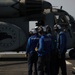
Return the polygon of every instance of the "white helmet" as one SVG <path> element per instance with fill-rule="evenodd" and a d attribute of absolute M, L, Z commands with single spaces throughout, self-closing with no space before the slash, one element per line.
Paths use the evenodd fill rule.
<path fill-rule="evenodd" d="M 54 24 L 54 29 L 61 29 L 61 26 L 57 24 L 55 26 Z"/>
<path fill-rule="evenodd" d="M 46 27 L 42 26 L 38 27 L 38 32 L 46 32 Z"/>
<path fill-rule="evenodd" d="M 34 27 L 35 29 L 39 27 L 37 26 Z"/>
<path fill-rule="evenodd" d="M 33 34 L 36 34 L 38 32 L 34 29 L 31 30 Z"/>
<path fill-rule="evenodd" d="M 42 26 L 44 32 L 46 32 L 46 27 L 44 26 Z"/>

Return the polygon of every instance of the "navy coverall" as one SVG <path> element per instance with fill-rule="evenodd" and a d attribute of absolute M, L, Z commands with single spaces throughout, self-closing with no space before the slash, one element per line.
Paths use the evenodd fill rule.
<path fill-rule="evenodd" d="M 32 75 L 32 67 L 34 63 L 34 65 L 35 75 L 37 75 L 37 65 L 38 55 L 36 51 L 35 50 L 36 45 L 37 46 L 39 39 L 40 38 L 36 35 L 31 35 L 33 36 L 29 37 L 28 42 L 26 48 L 26 54 L 28 54 L 28 75 Z"/>
<path fill-rule="evenodd" d="M 58 33 L 58 37 L 56 36 L 55 35 L 56 38 L 54 44 L 54 45 L 56 49 L 56 51 L 55 56 L 56 54 L 55 58 L 56 56 L 55 61 L 55 65 L 56 63 L 55 68 L 55 74 L 58 75 L 59 71 L 59 66 L 61 68 L 62 74 L 63 75 L 67 75 L 66 65 L 65 58 L 65 53 L 67 49 L 66 50 L 67 41 L 66 34 L 62 31 Z"/>
<path fill-rule="evenodd" d="M 43 34 L 39 40 L 39 44 L 38 53 L 38 75 L 44 75 L 45 72 L 47 74 L 45 75 L 50 75 L 50 53 L 52 49 L 51 46 L 52 48 L 52 41 L 51 36 L 44 35 Z"/>

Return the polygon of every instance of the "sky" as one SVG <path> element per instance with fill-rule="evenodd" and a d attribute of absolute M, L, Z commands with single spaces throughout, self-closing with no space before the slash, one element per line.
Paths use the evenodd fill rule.
<path fill-rule="evenodd" d="M 62 6 L 64 7 L 61 9 L 65 10 L 75 18 L 75 0 L 44 0 L 49 2 L 53 5 L 51 6 L 57 6 L 57 8 L 61 8 L 59 7 Z"/>
<path fill-rule="evenodd" d="M 56 6 L 56 8 L 60 8 L 62 6 L 64 7 L 62 9 L 66 11 L 75 18 L 75 0 L 44 0 L 49 2 L 53 5 L 51 6 Z M 30 25 L 29 30 L 31 30 L 34 26 L 35 28 L 35 25 L 36 21 L 34 22 L 30 22 Z"/>

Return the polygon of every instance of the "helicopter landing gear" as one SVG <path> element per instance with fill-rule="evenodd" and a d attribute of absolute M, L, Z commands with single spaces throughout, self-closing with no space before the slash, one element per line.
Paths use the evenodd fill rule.
<path fill-rule="evenodd" d="M 75 58 L 75 48 L 73 49 L 69 52 L 70 59 L 71 58 Z"/>
<path fill-rule="evenodd" d="M 75 74 L 75 71 L 72 71 L 72 74 Z"/>

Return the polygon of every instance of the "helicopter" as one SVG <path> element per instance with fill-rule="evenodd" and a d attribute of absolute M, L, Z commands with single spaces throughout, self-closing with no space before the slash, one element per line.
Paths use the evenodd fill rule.
<path fill-rule="evenodd" d="M 1 9 L 0 14 L 0 52 L 4 52 L 15 51 L 19 52 L 20 51 L 25 51 L 27 40 L 29 36 L 29 21 L 37 21 L 41 19 L 43 15 L 42 12 L 43 2 L 45 1 L 41 0 L 31 0 L 33 1 L 29 0 L 5 0 L 7 1 L 3 0 L 0 0 L 0 11 Z"/>
<path fill-rule="evenodd" d="M 53 28 L 54 25 L 58 22 L 58 23 L 63 29 L 67 36 L 67 51 L 68 49 L 69 51 L 69 57 L 71 58 L 75 58 L 75 19 L 66 11 L 62 9 L 62 5 L 60 8 L 60 9 L 55 8 L 49 9 L 51 8 L 46 8 L 44 12 L 45 16 L 46 14 L 45 24 L 48 25 L 49 25 Z M 69 49 L 70 49 L 71 50 L 69 50 Z"/>
<path fill-rule="evenodd" d="M 53 27 L 56 21 L 59 21 L 59 23 L 62 27 L 66 29 L 66 33 L 68 38 L 67 47 L 67 49 L 72 48 L 73 48 L 69 53 L 70 58 L 71 57 L 75 57 L 75 44 L 74 46 L 75 42 L 74 38 L 75 36 L 75 31 L 74 29 L 75 25 L 74 27 L 75 22 L 74 18 L 68 13 L 64 10 L 63 11 L 61 6 L 61 9 L 53 8 L 52 4 L 46 1 L 42 0 L 31 0 L 33 1 L 29 0 L 5 0 L 7 1 L 3 0 L 0 0 L 0 11 L 1 9 L 0 14 L 0 37 L 1 35 L 0 40 L 0 52 L 16 51 L 18 52 L 21 51 L 25 51 L 25 49 L 28 37 L 29 37 L 29 22 L 32 21 L 44 21 L 44 25 L 51 25 L 49 26 Z"/>

